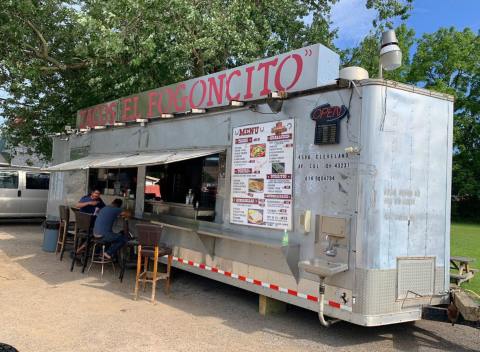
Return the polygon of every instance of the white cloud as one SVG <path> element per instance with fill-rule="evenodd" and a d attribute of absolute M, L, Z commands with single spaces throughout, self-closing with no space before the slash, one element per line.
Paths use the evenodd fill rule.
<path fill-rule="evenodd" d="M 341 0 L 333 6 L 331 16 L 334 28 L 338 28 L 338 38 L 335 43 L 341 48 L 356 46 L 368 33 L 372 27 L 372 22 L 376 14 L 375 10 L 368 10 L 365 6 L 365 0 Z"/>

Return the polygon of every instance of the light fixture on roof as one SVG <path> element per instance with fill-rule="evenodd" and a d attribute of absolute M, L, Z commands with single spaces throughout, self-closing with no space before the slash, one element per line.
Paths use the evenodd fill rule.
<path fill-rule="evenodd" d="M 121 127 L 126 125 L 126 123 L 124 122 L 114 122 L 114 127 Z"/>
<path fill-rule="evenodd" d="M 402 53 L 400 47 L 399 47 L 397 38 L 394 30 L 388 30 L 382 34 L 382 39 L 381 44 L 379 64 L 379 78 L 383 78 L 383 68 L 387 71 L 391 71 L 396 69 L 400 67 L 402 63 Z"/>
<path fill-rule="evenodd" d="M 191 111 L 193 114 L 201 114 L 206 113 L 206 109 L 200 108 L 192 108 Z"/>
<path fill-rule="evenodd" d="M 176 112 L 172 113 L 174 114 L 174 117 L 179 117 L 187 115 L 193 112 L 190 110 L 184 110 L 186 111 Z"/>
<path fill-rule="evenodd" d="M 139 122 L 142 127 L 145 126 L 146 123 L 148 123 L 148 119 L 144 118 L 138 118 L 135 120 L 138 124 Z"/>
<path fill-rule="evenodd" d="M 266 101 L 268 105 L 273 113 L 277 113 L 281 111 L 282 109 L 283 104 L 283 100 L 287 99 L 288 95 L 287 92 L 283 91 L 273 91 L 269 93 Z"/>
<path fill-rule="evenodd" d="M 162 113 L 161 116 L 161 118 L 172 118 L 175 116 L 171 113 Z"/>
<path fill-rule="evenodd" d="M 268 96 L 273 99 L 282 99 L 282 100 L 287 98 L 288 97 L 288 93 L 285 91 L 271 91 Z"/>
<path fill-rule="evenodd" d="M 235 107 L 241 107 L 245 105 L 246 104 L 242 101 L 232 100 L 230 102 L 230 106 Z"/>

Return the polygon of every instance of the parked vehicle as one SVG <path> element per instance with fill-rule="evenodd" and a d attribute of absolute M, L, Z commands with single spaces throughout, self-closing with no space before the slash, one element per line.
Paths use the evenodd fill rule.
<path fill-rule="evenodd" d="M 38 168 L 11 166 L 0 167 L 0 218 L 19 218 L 44 217 L 46 212 L 50 176 L 48 172 L 42 171 Z"/>

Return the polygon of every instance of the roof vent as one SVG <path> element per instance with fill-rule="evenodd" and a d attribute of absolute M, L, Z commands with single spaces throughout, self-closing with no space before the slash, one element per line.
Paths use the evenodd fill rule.
<path fill-rule="evenodd" d="M 358 81 L 367 79 L 370 77 L 369 76 L 368 72 L 364 69 L 360 67 L 353 66 L 351 67 L 347 67 L 340 70 L 339 77 L 341 79 L 352 81 L 354 80 Z"/>

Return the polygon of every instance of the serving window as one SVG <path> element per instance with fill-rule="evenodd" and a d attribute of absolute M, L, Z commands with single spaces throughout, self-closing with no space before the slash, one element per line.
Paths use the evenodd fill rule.
<path fill-rule="evenodd" d="M 123 198 L 125 207 L 129 209 L 134 209 L 137 183 L 137 168 L 121 168 L 111 169 L 101 168 L 95 169 L 89 169 L 89 190 L 98 189 L 102 194 L 103 201 L 108 204 L 115 198 Z"/>
<path fill-rule="evenodd" d="M 145 203 L 144 212 L 152 214 L 165 214 L 205 220 L 213 221 L 215 216 L 215 206 L 217 193 L 219 172 L 220 158 L 221 154 L 213 154 L 211 155 L 165 164 L 150 166 L 146 167 L 145 196 Z"/>

